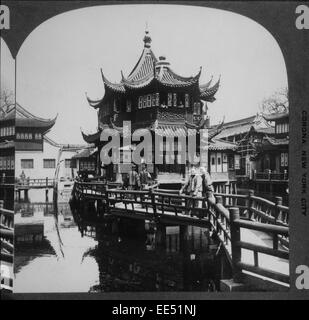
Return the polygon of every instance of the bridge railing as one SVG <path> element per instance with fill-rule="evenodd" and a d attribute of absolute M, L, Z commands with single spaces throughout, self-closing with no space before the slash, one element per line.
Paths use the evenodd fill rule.
<path fill-rule="evenodd" d="M 232 194 L 227 194 L 217 193 L 214 195 L 222 197 L 224 206 L 228 208 L 231 207 L 238 207 L 240 210 L 240 215 L 245 216 L 251 220 L 263 223 L 277 224 L 279 225 L 288 226 L 289 222 L 289 208 L 282 205 L 282 197 L 275 197 L 275 202 L 259 197 L 254 195 L 254 190 L 249 190 L 248 195 Z"/>
<path fill-rule="evenodd" d="M 215 194 L 215 198 L 192 197 L 178 194 L 178 191 L 153 189 L 140 191 L 132 190 L 122 190 L 115 188 L 108 188 L 104 183 L 76 183 L 76 190 L 89 198 L 101 199 L 106 202 L 107 213 L 118 212 L 129 217 L 133 214 L 143 220 L 146 216 L 165 219 L 169 217 L 177 217 L 179 223 L 195 223 L 200 220 L 202 226 L 210 225 L 211 229 L 215 234 L 226 252 L 232 266 L 235 280 L 239 277 L 243 271 L 248 271 L 264 277 L 283 282 L 288 284 L 289 276 L 273 270 L 269 270 L 259 264 L 259 253 L 282 259 L 289 259 L 289 235 L 288 220 L 289 208 L 282 205 L 282 201 L 278 198 L 275 203 L 255 196 L 251 190 L 248 195 L 222 194 Z M 241 237 L 241 232 L 246 229 L 261 232 L 271 236 L 272 246 L 245 242 Z M 243 250 L 252 251 L 254 259 L 252 265 L 243 260 Z"/>
<path fill-rule="evenodd" d="M 19 186 L 36 187 L 53 186 L 55 182 L 55 180 L 53 179 L 51 179 L 47 177 L 46 178 L 34 179 L 27 178 L 23 179 L 17 178 L 16 181 L 16 185 Z"/>
<path fill-rule="evenodd" d="M 209 219 L 213 230 L 218 237 L 221 244 L 225 250 L 230 261 L 232 264 L 231 249 L 231 242 L 230 219 L 230 213 L 228 209 L 224 207 L 223 202 L 223 198 L 220 196 L 216 196 L 216 199 L 208 199 L 209 215 Z"/>
<path fill-rule="evenodd" d="M 14 232 L 13 230 L 14 226 L 14 211 L 8 210 L 3 208 L 4 202 L 3 200 L 0 200 L 0 227 L 1 249 L 1 261 L 5 261 L 11 263 L 13 263 L 13 254 L 14 248 L 13 244 Z"/>
<path fill-rule="evenodd" d="M 269 256 L 287 260 L 289 259 L 289 253 L 287 249 L 279 248 L 279 240 L 281 236 L 287 238 L 289 235 L 289 227 L 262 223 L 241 219 L 238 208 L 230 208 L 230 223 L 231 245 L 231 252 L 234 281 L 239 281 L 242 277 L 242 271 L 247 271 L 278 281 L 289 284 L 289 275 L 266 268 L 260 265 L 259 260 L 259 254 L 265 254 Z M 261 232 L 272 235 L 272 246 L 270 247 L 248 242 L 241 240 L 241 229 L 248 229 Z M 243 261 L 242 256 L 242 251 L 243 249 L 253 252 L 253 265 Z"/>
<path fill-rule="evenodd" d="M 15 177 L 13 176 L 7 176 L 3 174 L 0 178 L 0 185 L 14 184 L 15 182 Z"/>

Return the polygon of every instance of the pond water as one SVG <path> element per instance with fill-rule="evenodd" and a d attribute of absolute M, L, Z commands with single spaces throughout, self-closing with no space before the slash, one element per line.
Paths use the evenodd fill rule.
<path fill-rule="evenodd" d="M 218 288 L 220 268 L 220 260 L 216 253 L 218 248 L 209 235 L 207 229 L 189 227 L 186 240 L 182 238 L 180 229 L 176 226 L 159 226 L 147 221 L 142 227 L 142 232 L 137 236 L 131 236 L 124 232 L 125 226 L 115 228 L 115 223 L 106 222 L 100 225 L 93 224 L 88 226 L 82 236 L 73 216 L 68 203 L 58 203 L 56 211 L 52 203 L 44 203 L 45 195 L 45 190 L 30 190 L 29 195 L 29 202 L 16 203 L 16 209 L 15 224 L 16 228 L 15 251 L 15 269 L 14 292 L 92 292 L 155 291 L 214 291 Z M 37 235 L 33 236 L 36 231 Z"/>

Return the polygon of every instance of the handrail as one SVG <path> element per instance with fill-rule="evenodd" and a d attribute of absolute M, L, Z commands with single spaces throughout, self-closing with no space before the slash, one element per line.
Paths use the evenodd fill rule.
<path fill-rule="evenodd" d="M 284 259 L 289 259 L 289 253 L 279 249 L 279 236 L 288 236 L 289 232 L 288 227 L 248 221 L 241 219 L 239 213 L 239 208 L 231 208 L 230 211 L 231 245 L 232 257 L 233 277 L 235 281 L 239 281 L 242 277 L 242 272 L 243 270 L 256 273 L 256 274 L 267 277 L 285 283 L 289 284 L 289 276 L 275 271 L 266 269 L 259 265 L 259 258 L 258 254 L 260 253 Z M 272 247 L 261 246 L 254 243 L 248 243 L 241 240 L 240 229 L 247 229 L 264 232 L 273 235 L 272 242 Z M 242 261 L 242 249 L 246 249 L 252 251 L 254 255 L 254 265 L 249 264 Z"/>

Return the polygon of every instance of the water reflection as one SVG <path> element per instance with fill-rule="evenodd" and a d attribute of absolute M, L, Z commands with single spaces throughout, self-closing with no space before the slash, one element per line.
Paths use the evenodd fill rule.
<path fill-rule="evenodd" d="M 216 256 L 217 246 L 209 236 L 207 230 L 195 227 L 164 226 L 150 222 L 139 222 L 138 227 L 136 221 L 114 220 L 106 221 L 99 223 L 90 223 L 81 225 L 81 221 L 72 213 L 68 204 L 58 204 L 56 209 L 52 203 L 39 202 L 46 196 L 39 190 L 33 190 L 29 197 L 33 202 L 27 203 L 16 203 L 16 211 L 15 224 L 18 231 L 16 235 L 15 273 L 14 292 L 88 292 L 137 291 L 213 291 L 218 284 L 218 257 Z M 32 232 L 42 231 L 42 237 L 33 237 Z"/>

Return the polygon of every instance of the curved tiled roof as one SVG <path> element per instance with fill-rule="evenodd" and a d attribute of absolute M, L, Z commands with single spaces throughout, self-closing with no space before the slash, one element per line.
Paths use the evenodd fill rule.
<path fill-rule="evenodd" d="M 264 138 L 272 145 L 288 145 L 289 143 L 289 139 L 288 137 L 282 138 L 278 138 L 267 136 Z"/>
<path fill-rule="evenodd" d="M 214 96 L 218 90 L 220 85 L 220 79 L 222 78 L 219 78 L 217 82 L 211 87 L 206 87 L 205 85 L 201 92 L 201 87 L 200 90 L 200 96 L 201 100 L 212 102 L 215 100 Z"/>
<path fill-rule="evenodd" d="M 41 128 L 43 129 L 43 133 L 45 133 L 51 129 L 55 124 L 58 115 L 56 115 L 54 119 L 46 119 L 39 117 L 36 116 L 31 113 L 19 104 L 17 102 L 16 105 L 12 104 L 7 108 L 6 112 L 2 115 L 1 120 L 4 120 L 15 119 L 15 126 L 18 127 L 37 128 Z"/>
<path fill-rule="evenodd" d="M 124 93 L 125 91 L 125 89 L 122 83 L 113 83 L 108 80 L 104 75 L 102 70 L 101 68 L 101 73 L 102 77 L 105 87 L 107 87 L 112 90 L 117 92 Z"/>
<path fill-rule="evenodd" d="M 87 94 L 86 92 L 86 97 L 88 102 L 90 106 L 94 108 L 98 108 L 99 107 L 101 102 L 103 98 L 99 100 L 94 100 L 90 99 L 87 95 Z"/>
<path fill-rule="evenodd" d="M 235 150 L 237 149 L 237 145 L 234 143 L 219 139 L 214 139 L 209 142 L 209 147 L 208 145 L 209 150 Z"/>
<path fill-rule="evenodd" d="M 102 132 L 98 131 L 96 133 L 90 134 L 85 134 L 83 131 L 81 132 L 84 140 L 85 141 L 90 144 L 98 142 L 100 138 L 100 133 Z"/>
<path fill-rule="evenodd" d="M 200 92 L 202 92 L 206 90 L 208 88 L 209 88 L 210 85 L 213 79 L 213 76 L 211 76 L 211 79 L 205 84 L 203 84 L 199 86 L 200 90 Z"/>
<path fill-rule="evenodd" d="M 157 62 L 157 59 L 154 54 L 150 48 L 144 48 L 144 49 L 140 58 L 135 66 L 129 75 L 126 80 L 128 82 L 138 82 L 141 80 L 149 78 L 149 77 L 154 75 L 154 67 Z"/>
<path fill-rule="evenodd" d="M 169 66 L 169 63 L 161 56 L 159 62 L 150 47 L 151 39 L 146 30 L 146 35 L 144 39 L 144 48 L 138 61 L 127 78 L 122 74 L 122 80 L 118 83 L 112 83 L 106 78 L 101 70 L 103 80 L 105 88 L 118 93 L 125 93 L 127 89 L 137 89 L 145 87 L 149 85 L 154 81 L 164 86 L 173 87 L 187 87 L 193 85 L 198 84 L 201 73 L 201 68 L 195 76 L 187 77 L 183 77 L 174 72 Z M 204 84 L 199 87 L 201 100 L 212 102 L 215 100 L 214 96 L 218 90 L 220 82 L 220 78 L 211 88 L 212 77 L 208 83 Z M 102 100 L 92 100 L 88 98 L 87 99 L 90 105 L 95 108 L 99 107 Z"/>
<path fill-rule="evenodd" d="M 263 114 L 264 119 L 268 121 L 274 121 L 280 119 L 281 119 L 289 117 L 289 112 L 287 111 L 284 112 L 268 114 Z"/>
<path fill-rule="evenodd" d="M 196 76 L 190 77 L 184 77 L 180 76 L 174 72 L 169 68 L 164 68 L 162 75 L 158 80 L 161 84 L 174 87 L 178 87 L 189 86 L 198 82 L 201 72 L 201 68 L 200 70 Z"/>

